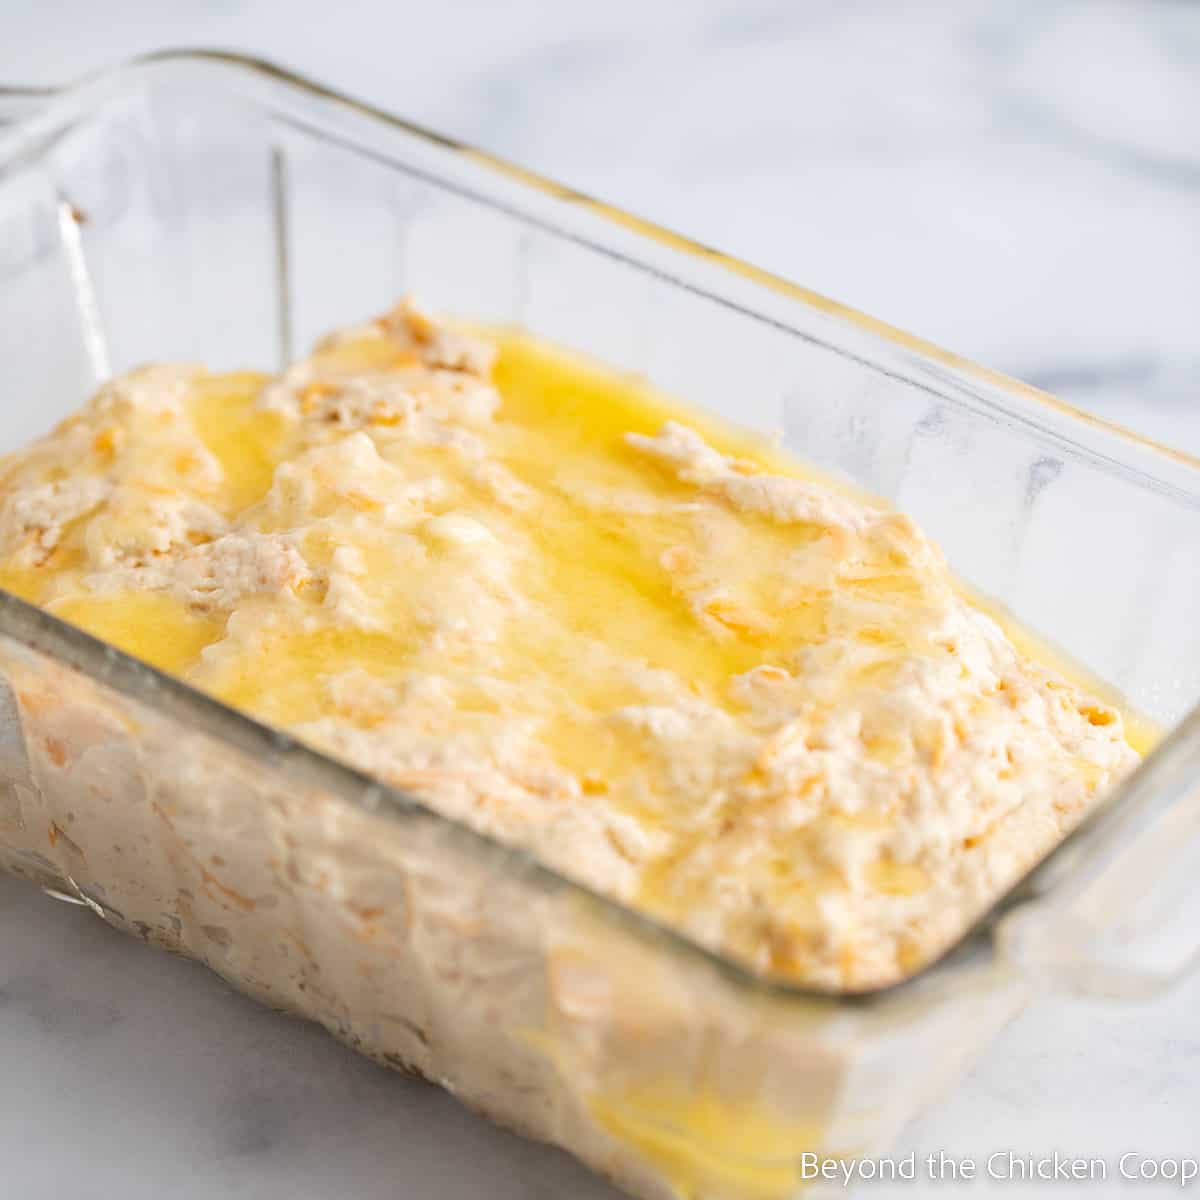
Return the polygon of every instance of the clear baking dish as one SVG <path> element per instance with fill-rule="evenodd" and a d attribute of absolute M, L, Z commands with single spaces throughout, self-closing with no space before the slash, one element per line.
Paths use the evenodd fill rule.
<path fill-rule="evenodd" d="M 659 388 L 781 438 L 796 454 L 908 509 L 943 546 L 963 577 L 1128 698 L 1170 733 L 1123 789 L 931 968 L 875 994 L 825 995 L 753 975 L 362 775 L 303 747 L 8 595 L 0 595 L 0 866 L 140 937 L 196 958 L 265 1003 L 312 1018 L 367 1055 L 436 1080 L 490 1117 L 566 1148 L 640 1197 L 782 1199 L 805 1187 L 813 1157 L 877 1153 L 1038 987 L 1071 986 L 1139 997 L 1171 983 L 1192 965 L 1200 931 L 1200 461 L 1152 444 L 756 269 L 265 64 L 216 53 L 159 54 L 59 92 L 0 94 L 0 373 L 5 388 L 4 449 L 16 447 L 74 408 L 109 373 L 149 359 L 202 360 L 215 367 L 282 365 L 326 328 L 381 310 L 408 291 L 433 308 L 524 328 L 650 378 Z"/>

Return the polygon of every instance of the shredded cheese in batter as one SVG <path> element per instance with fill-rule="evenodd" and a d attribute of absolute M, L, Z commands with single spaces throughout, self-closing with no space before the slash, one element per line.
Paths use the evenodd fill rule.
<path fill-rule="evenodd" d="M 0 467 L 0 584 L 249 712 L 422 796 L 443 812 L 531 850 L 561 871 L 652 914 L 761 971 L 807 983 L 862 988 L 888 982 L 920 967 L 1056 840 L 1136 761 L 1120 711 L 1026 654 L 956 582 L 940 553 L 907 517 L 838 488 L 625 380 L 516 335 L 492 339 L 459 332 L 404 304 L 375 323 L 332 336 L 283 376 L 215 375 L 191 366 L 144 367 L 110 383 L 78 414 Z"/>

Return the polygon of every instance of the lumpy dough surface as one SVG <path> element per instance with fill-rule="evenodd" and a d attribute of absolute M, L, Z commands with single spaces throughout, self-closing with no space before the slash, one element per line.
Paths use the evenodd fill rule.
<path fill-rule="evenodd" d="M 332 335 L 284 375 L 211 374 L 196 365 L 149 366 L 116 379 L 43 440 L 4 461 L 0 481 L 0 584 L 244 710 L 419 795 L 442 812 L 532 851 L 550 865 L 765 973 L 819 986 L 865 988 L 895 980 L 925 963 L 1084 814 L 1097 796 L 1136 763 L 1120 711 L 1021 651 L 956 582 L 939 551 L 907 517 L 841 489 L 622 378 L 517 335 L 468 334 L 405 304 L 373 323 Z"/>

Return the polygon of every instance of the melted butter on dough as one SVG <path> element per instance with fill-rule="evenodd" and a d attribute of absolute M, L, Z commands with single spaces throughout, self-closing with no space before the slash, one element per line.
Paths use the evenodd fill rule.
<path fill-rule="evenodd" d="M 229 702 L 421 795 L 444 812 L 529 848 L 562 871 L 649 912 L 757 969 L 807 983 L 864 987 L 889 982 L 927 961 L 1084 814 L 1096 796 L 1135 764 L 1121 712 L 1066 677 L 970 598 L 914 523 L 624 379 L 516 335 L 481 337 L 441 324 L 406 303 L 372 324 L 333 335 L 283 376 L 211 375 L 197 367 L 149 367 L 114 381 L 49 436 L 0 465 L 0 584 Z"/>

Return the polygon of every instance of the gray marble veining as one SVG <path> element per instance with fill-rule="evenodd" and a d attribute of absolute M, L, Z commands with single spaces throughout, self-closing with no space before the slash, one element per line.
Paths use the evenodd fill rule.
<path fill-rule="evenodd" d="M 786 275 L 1179 446 L 1200 452 L 1200 5 L 1167 0 L 917 0 L 901 5 L 875 0 L 710 0 L 706 3 L 483 1 L 433 4 L 244 0 L 176 5 L 134 0 L 100 9 L 81 0 L 53 0 L 4 12 L 0 78 L 52 82 L 141 50 L 172 44 L 226 45 L 262 54 L 527 164 Z M 562 1156 L 490 1128 L 435 1089 L 361 1061 L 315 1029 L 256 1007 L 198 968 L 118 937 L 89 915 L 0 878 L 0 1149 L 5 1200 L 326 1197 L 528 1200 L 613 1194 Z M 1012 1026 L 945 1105 L 910 1131 L 902 1150 L 1112 1153 L 1119 1148 L 1194 1155 L 1200 1096 L 1200 986 L 1194 982 L 1141 1009 L 1047 999 Z M 1056 1185 L 992 1185 L 1007 1195 L 1059 1195 Z"/>

